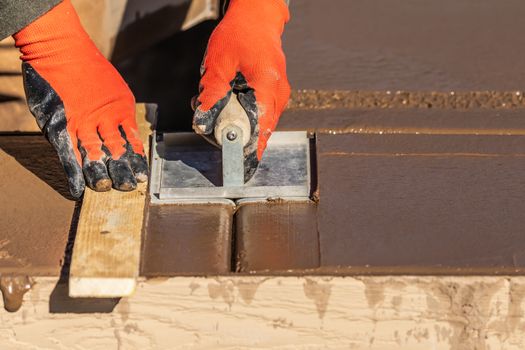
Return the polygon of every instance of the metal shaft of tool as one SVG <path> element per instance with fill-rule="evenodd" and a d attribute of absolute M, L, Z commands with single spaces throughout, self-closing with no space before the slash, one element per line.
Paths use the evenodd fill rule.
<path fill-rule="evenodd" d="M 243 144 L 243 133 L 242 129 L 232 124 L 222 130 L 222 161 L 223 185 L 225 187 L 244 186 L 244 167 Z"/>

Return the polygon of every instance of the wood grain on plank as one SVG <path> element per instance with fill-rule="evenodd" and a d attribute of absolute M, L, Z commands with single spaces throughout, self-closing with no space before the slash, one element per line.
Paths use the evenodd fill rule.
<path fill-rule="evenodd" d="M 63 285 L 56 286 L 57 279 L 38 278 L 34 287 L 25 297 L 25 303 L 19 312 L 10 314 L 0 309 L 0 348 L 5 349 L 88 349 L 92 350 L 121 348 L 128 349 L 315 349 L 322 348 L 415 350 L 424 349 L 496 349 L 521 350 L 525 341 L 525 322 L 521 311 L 525 305 L 525 278 L 504 276 L 482 277 L 437 277 L 433 276 L 411 277 L 272 277 L 237 276 L 206 278 L 183 277 L 141 280 L 133 298 L 97 300 L 68 298 Z"/>
<path fill-rule="evenodd" d="M 69 281 L 69 296 L 74 297 L 115 297 L 128 296 L 134 291 L 139 270 L 141 243 L 141 237 L 147 189 L 147 183 L 140 183 L 135 191 L 127 192 L 112 190 L 108 192 L 97 192 L 87 189 L 84 195 L 73 251 Z M 146 154 L 149 154 L 149 140 L 150 128 L 147 119 L 147 109 L 145 105 L 137 105 L 137 120 L 140 134 L 145 147 Z"/>

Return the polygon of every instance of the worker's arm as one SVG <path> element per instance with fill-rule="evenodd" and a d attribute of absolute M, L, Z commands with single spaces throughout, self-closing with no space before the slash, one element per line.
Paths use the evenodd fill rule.
<path fill-rule="evenodd" d="M 138 181 L 145 181 L 147 177 L 147 165 L 142 143 L 139 138 L 135 117 L 134 97 L 124 81 L 112 65 L 103 57 L 82 27 L 70 0 L 64 0 L 13 35 L 16 45 L 21 51 L 23 77 L 28 104 L 40 127 L 57 152 L 66 173 L 72 195 L 78 198 L 83 192 L 86 184 L 97 191 L 107 191 L 113 187 L 120 190 L 130 190 L 135 189 Z M 48 1 L 32 1 L 32 3 L 51 3 Z"/>
<path fill-rule="evenodd" d="M 197 133 L 208 135 L 213 132 L 216 119 L 228 101 L 233 88 L 240 92 L 239 99 L 252 122 L 252 136 L 249 143 L 245 148 L 246 162 L 257 163 L 261 158 L 269 137 L 276 126 L 279 118 L 289 99 L 290 89 L 286 74 L 286 61 L 282 48 L 281 37 L 286 23 L 289 19 L 289 12 L 286 2 L 282 0 L 230 0 L 224 17 L 210 37 L 206 54 L 201 69 L 200 93 L 195 103 L 194 128 Z"/>

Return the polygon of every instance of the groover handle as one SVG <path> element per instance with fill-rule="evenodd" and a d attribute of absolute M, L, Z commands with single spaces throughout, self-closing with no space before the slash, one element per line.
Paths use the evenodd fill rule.
<path fill-rule="evenodd" d="M 251 128 L 248 116 L 246 112 L 240 103 L 235 93 L 232 93 L 228 102 L 217 119 L 214 131 L 214 136 L 217 143 L 221 146 L 223 145 L 223 131 L 227 129 L 230 130 L 234 130 L 234 127 L 238 128 L 243 132 L 239 133 L 242 135 L 242 145 L 245 146 L 249 141 L 251 134 Z M 232 137 L 236 137 L 235 132 L 233 131 Z"/>

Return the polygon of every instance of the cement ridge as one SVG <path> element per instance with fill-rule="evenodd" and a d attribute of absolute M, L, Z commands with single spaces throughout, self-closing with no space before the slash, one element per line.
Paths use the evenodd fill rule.
<path fill-rule="evenodd" d="M 423 91 L 372 91 L 350 90 L 324 90 L 302 89 L 293 91 L 288 107 L 289 110 L 306 110 L 370 108 L 419 108 L 428 109 L 432 108 L 463 109 L 483 108 L 488 109 L 509 109 L 525 107 L 524 92 L 520 91 Z"/>

